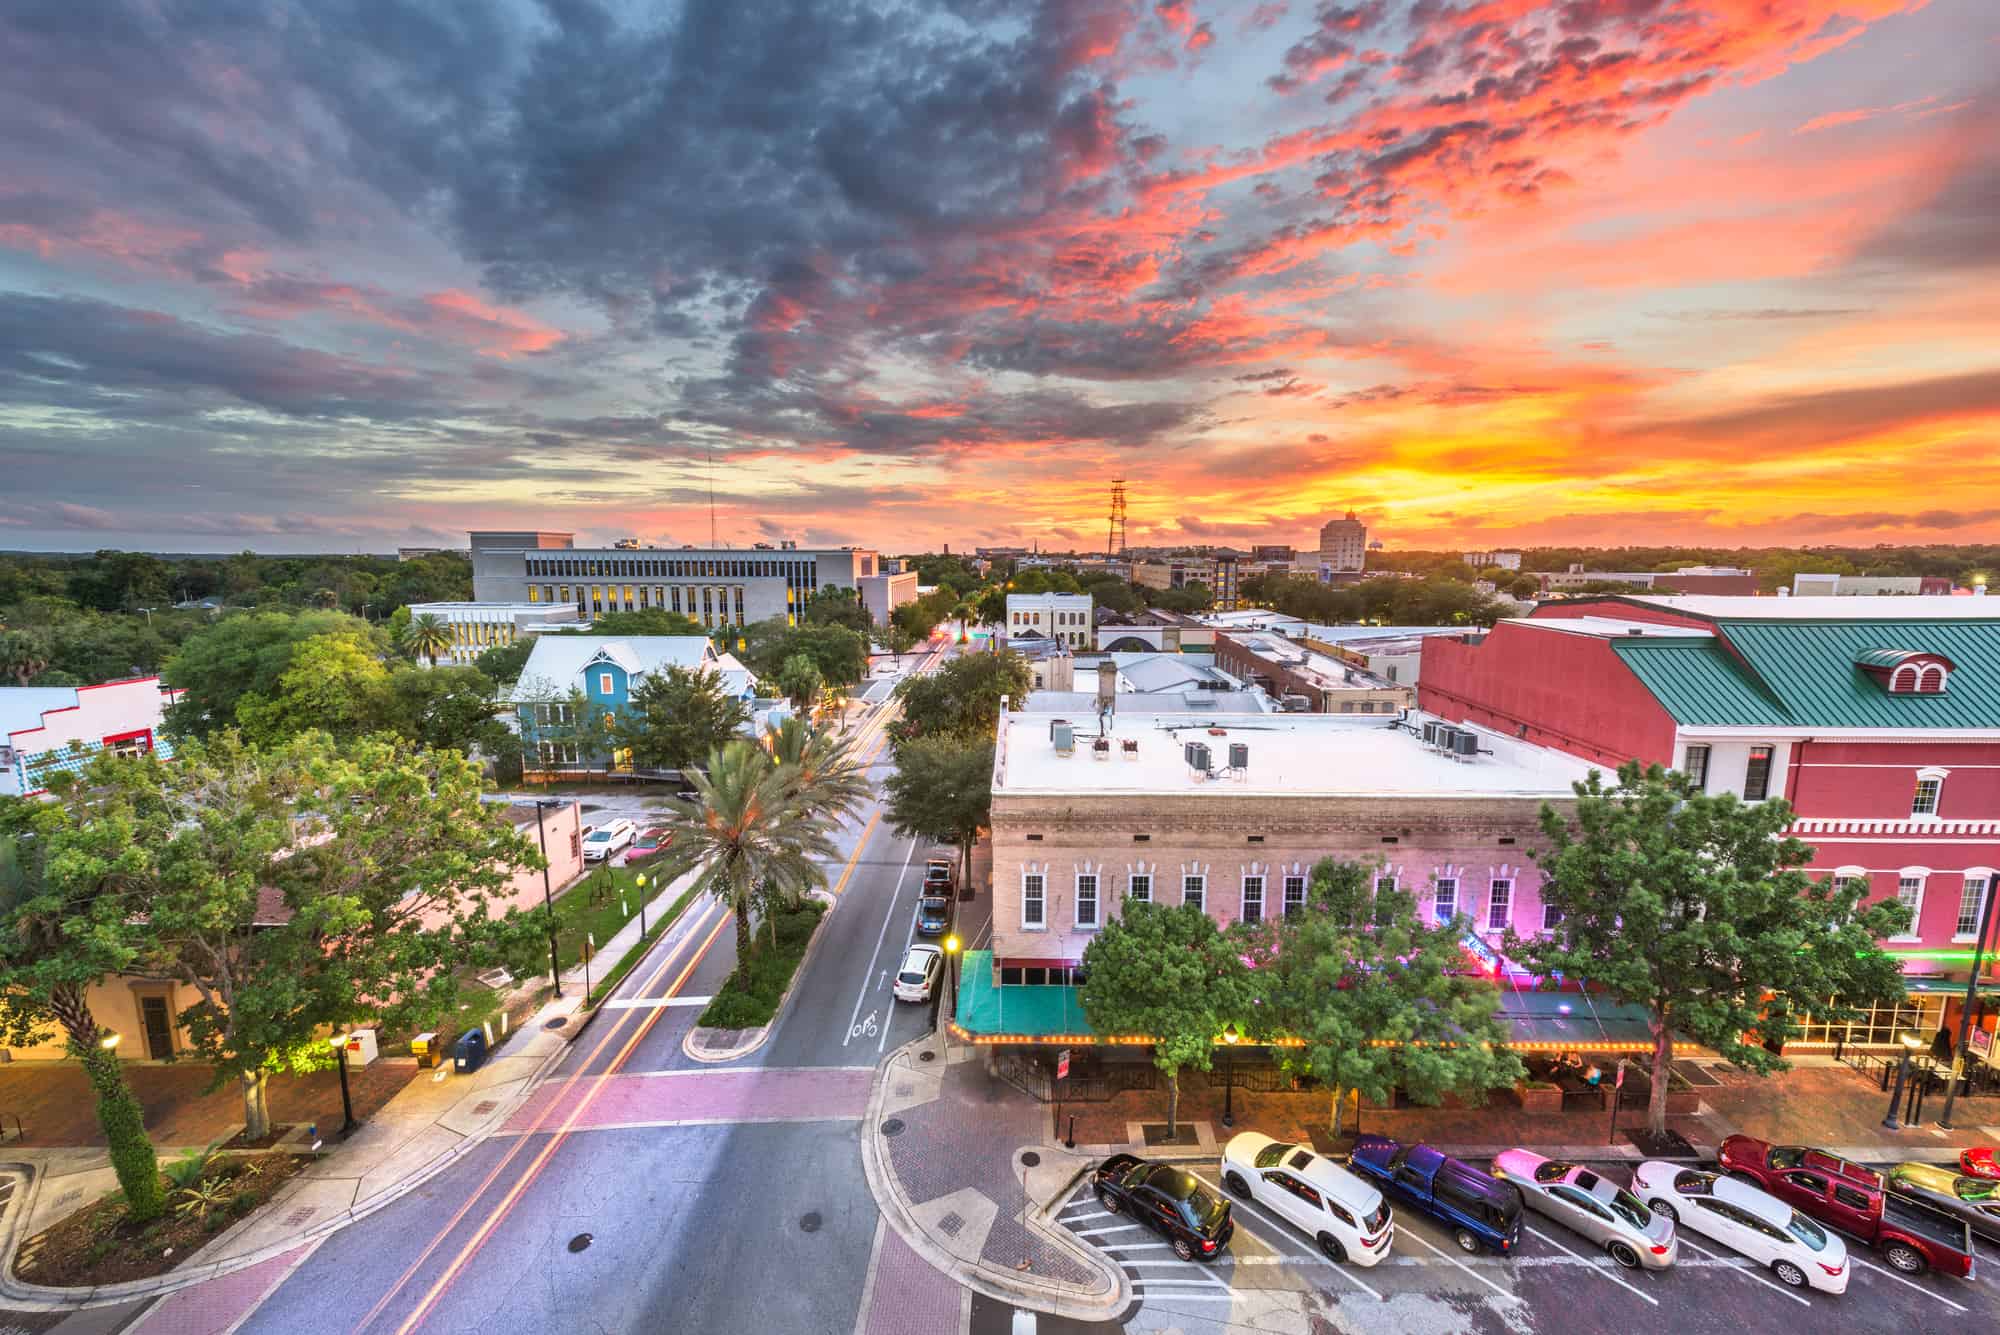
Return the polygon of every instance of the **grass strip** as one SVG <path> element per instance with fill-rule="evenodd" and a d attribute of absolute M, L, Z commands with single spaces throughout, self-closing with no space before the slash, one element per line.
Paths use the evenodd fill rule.
<path fill-rule="evenodd" d="M 771 1022 L 827 907 L 816 899 L 806 899 L 794 908 L 781 911 L 774 917 L 776 942 L 773 946 L 771 923 L 760 924 L 753 938 L 749 960 L 739 963 L 698 1019 L 699 1026 L 729 1029 L 749 1029 Z"/>
<path fill-rule="evenodd" d="M 594 1006 L 614 989 L 636 964 L 650 944 L 655 941 L 677 921 L 698 892 L 698 887 L 691 886 L 680 895 L 663 915 L 649 924 L 649 930 L 626 951 L 601 980 L 596 982 L 585 1004 Z"/>

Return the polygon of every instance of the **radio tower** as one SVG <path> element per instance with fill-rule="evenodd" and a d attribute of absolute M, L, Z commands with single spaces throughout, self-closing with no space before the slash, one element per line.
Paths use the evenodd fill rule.
<path fill-rule="evenodd" d="M 1126 520 L 1127 510 L 1124 480 L 1120 479 L 1112 483 L 1106 558 L 1114 558 L 1124 551 L 1126 543 Z"/>

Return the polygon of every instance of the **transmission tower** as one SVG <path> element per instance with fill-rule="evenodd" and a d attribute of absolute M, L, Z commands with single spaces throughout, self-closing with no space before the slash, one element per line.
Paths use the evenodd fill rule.
<path fill-rule="evenodd" d="M 1124 480 L 1120 479 L 1112 483 L 1106 558 L 1113 558 L 1124 551 L 1126 543 L 1126 523 L 1127 507 Z"/>

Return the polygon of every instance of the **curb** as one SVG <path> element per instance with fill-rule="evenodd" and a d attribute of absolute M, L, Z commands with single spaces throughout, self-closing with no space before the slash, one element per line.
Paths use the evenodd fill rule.
<path fill-rule="evenodd" d="M 812 960 L 822 939 L 820 935 L 828 919 L 838 906 L 839 900 L 823 890 L 814 889 L 806 895 L 825 904 L 826 909 L 771 1019 L 766 1025 L 751 1030 L 733 1031 L 693 1026 L 683 1036 L 681 1047 L 684 1055 L 693 1061 L 714 1064 L 736 1061 L 756 1051 L 766 1043 L 784 1016 L 794 993 Z M 750 1036 L 730 1048 L 721 1050 L 709 1049 L 697 1050 L 693 1043 L 698 1034 L 720 1032 L 739 1032 Z"/>
<path fill-rule="evenodd" d="M 29 1164 L 0 1165 L 29 1179 L 30 1193 L 18 1193 L 0 1241 L 0 1297 L 12 1308 L 41 1312 L 67 1312 L 168 1295 L 267 1261 L 327 1236 L 382 1209 L 426 1183 L 491 1137 L 490 1130 L 467 1137 L 386 1189 L 288 1237 L 227 1259 L 182 1266 L 155 1278 L 82 1288 L 35 1285 L 16 1279 L 13 1268 L 23 1222 L 32 1214 L 34 1198 L 39 1195 L 41 1175 Z M 552 1049 L 523 1080 L 521 1091 L 506 1111 L 497 1111 L 489 1127 L 501 1126 L 546 1077 L 549 1069 L 569 1051 L 568 1042 Z M 258 1217 L 254 1213 L 233 1227 L 242 1228 Z"/>
<path fill-rule="evenodd" d="M 965 1261 L 934 1242 L 916 1222 L 892 1168 L 886 1162 L 880 1136 L 872 1130 L 880 1124 L 888 1090 L 887 1071 L 934 1038 L 926 1034 L 903 1045 L 877 1066 L 860 1135 L 864 1174 L 883 1219 L 913 1251 L 960 1286 L 999 1302 L 1082 1321 L 1111 1319 L 1129 1309 L 1133 1297 L 1125 1273 L 1041 1221 L 1042 1210 L 1031 1200 L 1023 1215 L 1024 1223 L 1107 1280 L 1106 1291 L 1084 1290 L 1051 1282 L 1030 1283 L 1015 1273 Z"/>

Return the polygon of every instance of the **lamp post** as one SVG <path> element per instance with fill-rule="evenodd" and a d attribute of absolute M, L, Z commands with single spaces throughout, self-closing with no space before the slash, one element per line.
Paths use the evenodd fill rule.
<path fill-rule="evenodd" d="M 1887 1113 L 1882 1123 L 1885 1130 L 1898 1131 L 1904 1129 L 1898 1113 L 1912 1054 L 1922 1045 L 1921 1036 L 1907 1031 L 1899 1036 L 1903 1049 L 1897 1069 L 1894 1085 Z"/>
<path fill-rule="evenodd" d="M 538 821 L 538 833 L 544 860 L 545 907 L 547 914 L 551 966 L 552 996 L 557 998 L 561 997 L 557 935 L 548 865 L 546 833 L 546 812 L 550 809 L 560 809 L 563 803 L 550 799 L 535 799 Z"/>
<path fill-rule="evenodd" d="M 356 1125 L 353 1116 L 345 1053 L 348 1035 L 336 1033 L 329 1041 L 336 1054 L 343 1108 L 343 1124 L 338 1135 L 344 1140 Z"/>
<path fill-rule="evenodd" d="M 1971 969 L 1967 984 L 1956 1044 L 1953 1049 L 1954 1070 L 1947 1078 L 1945 1101 L 1937 1125 L 1944 1130 L 1952 1130 L 1951 1117 L 1956 1096 L 1962 1077 L 1957 1073 L 1966 1070 L 1964 1054 L 1977 997 L 1984 952 L 1992 924 L 1996 894 L 2000 892 L 2000 873 L 1996 873 L 1988 879 Z"/>
<path fill-rule="evenodd" d="M 647 933 L 647 929 L 645 913 L 645 888 L 647 881 L 646 875 L 642 872 L 635 875 L 635 887 L 638 893 L 640 902 L 639 917 L 641 924 L 641 940 L 643 941 Z"/>
<path fill-rule="evenodd" d="M 122 1035 L 116 1031 L 107 1031 L 99 1040 L 99 1047 L 107 1052 L 115 1051 L 122 1039 Z"/>
<path fill-rule="evenodd" d="M 1225 1107 L 1222 1118 L 1222 1123 L 1226 1129 L 1233 1127 L 1233 1050 L 1241 1037 L 1232 1021 L 1225 1026 L 1222 1036 L 1225 1067 Z"/>
<path fill-rule="evenodd" d="M 945 953 L 944 982 L 949 995 L 947 1010 L 949 1015 L 955 1016 L 957 964 L 962 943 L 956 933 L 947 935 L 942 944 Z M 940 1026 L 934 1007 L 933 1030 L 939 1030 Z"/>

